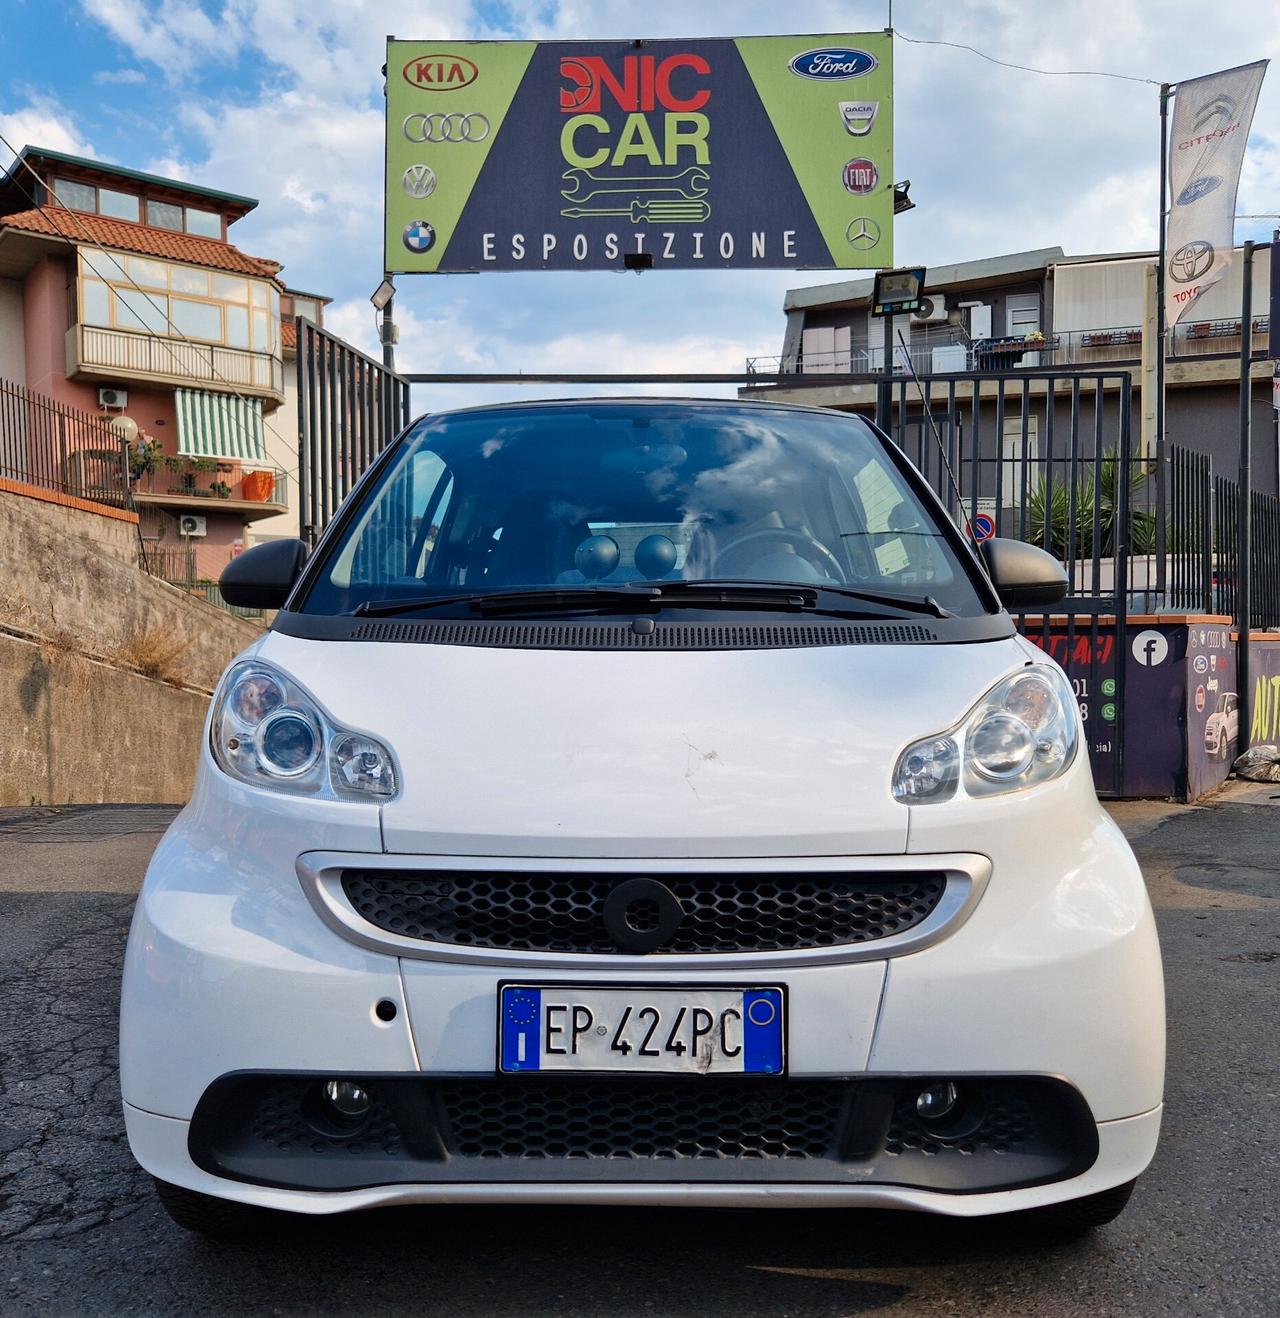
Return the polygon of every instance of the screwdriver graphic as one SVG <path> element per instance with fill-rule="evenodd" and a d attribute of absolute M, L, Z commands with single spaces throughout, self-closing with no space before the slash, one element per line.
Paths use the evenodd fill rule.
<path fill-rule="evenodd" d="M 707 220 L 710 214 L 710 204 L 703 200 L 654 199 L 646 201 L 635 199 L 626 207 L 573 207 L 559 212 L 565 218 L 608 217 L 618 216 L 629 218 L 632 222 L 667 223 L 695 223 Z"/>

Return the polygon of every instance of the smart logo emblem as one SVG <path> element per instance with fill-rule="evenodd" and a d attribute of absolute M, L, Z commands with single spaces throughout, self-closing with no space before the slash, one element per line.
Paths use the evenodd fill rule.
<path fill-rule="evenodd" d="M 802 77 L 821 80 L 839 80 L 855 78 L 871 73 L 878 67 L 878 60 L 868 52 L 845 48 L 823 48 L 805 52 L 794 57 L 789 65 L 792 72 Z"/>
<path fill-rule="evenodd" d="M 1169 643 L 1162 633 L 1152 630 L 1143 630 L 1134 637 L 1132 645 L 1132 652 L 1138 663 L 1144 666 L 1158 666 L 1168 657 Z"/>
<path fill-rule="evenodd" d="M 433 193 L 437 184 L 437 178 L 430 166 L 423 164 L 413 164 L 405 170 L 402 181 L 403 188 L 408 195 L 416 199 L 424 199 Z"/>
<path fill-rule="evenodd" d="M 406 81 L 420 90 L 432 92 L 444 92 L 456 90 L 474 83 L 478 76 L 478 69 L 470 59 L 452 54 L 443 53 L 418 56 L 407 62 L 403 69 L 403 76 Z"/>
<path fill-rule="evenodd" d="M 419 254 L 427 252 L 434 245 L 436 238 L 436 232 L 433 226 L 425 220 L 413 220 L 405 228 L 402 236 L 404 245 L 409 251 Z"/>
<path fill-rule="evenodd" d="M 846 229 L 846 240 L 853 249 L 860 251 L 871 250 L 879 243 L 881 233 L 879 224 L 868 216 L 860 216 L 850 222 Z"/>
<path fill-rule="evenodd" d="M 865 195 L 874 191 L 879 182 L 879 172 L 877 166 L 871 160 L 864 158 L 856 158 L 847 162 L 843 167 L 842 178 L 845 189 L 853 195 Z"/>

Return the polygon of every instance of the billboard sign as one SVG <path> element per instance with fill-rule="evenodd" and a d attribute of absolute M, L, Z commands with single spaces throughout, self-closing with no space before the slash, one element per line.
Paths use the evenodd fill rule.
<path fill-rule="evenodd" d="M 391 273 L 651 268 L 881 268 L 892 265 L 893 172 L 892 53 L 890 33 L 656 41 L 518 42 L 389 41 L 386 75 L 385 269 Z"/>

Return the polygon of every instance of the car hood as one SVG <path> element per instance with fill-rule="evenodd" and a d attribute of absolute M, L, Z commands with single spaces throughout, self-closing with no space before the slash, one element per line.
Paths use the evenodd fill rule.
<path fill-rule="evenodd" d="M 432 854 L 606 857 L 695 857 L 878 854 L 905 853 L 910 812 L 890 794 L 891 771 L 904 744 L 953 724 L 988 687 L 1027 657 L 1017 638 L 974 644 L 832 646 L 797 649 L 679 652 L 584 651 L 311 641 L 270 633 L 258 654 L 300 680 L 337 720 L 387 741 L 400 763 L 401 791 L 381 812 L 386 851 Z"/>

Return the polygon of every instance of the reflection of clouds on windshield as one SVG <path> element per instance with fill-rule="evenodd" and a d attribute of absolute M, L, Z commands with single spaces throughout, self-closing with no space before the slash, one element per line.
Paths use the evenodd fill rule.
<path fill-rule="evenodd" d="M 492 438 L 485 441 L 481 446 L 481 453 L 484 458 L 489 458 L 502 449 L 506 440 L 502 438 Z"/>

